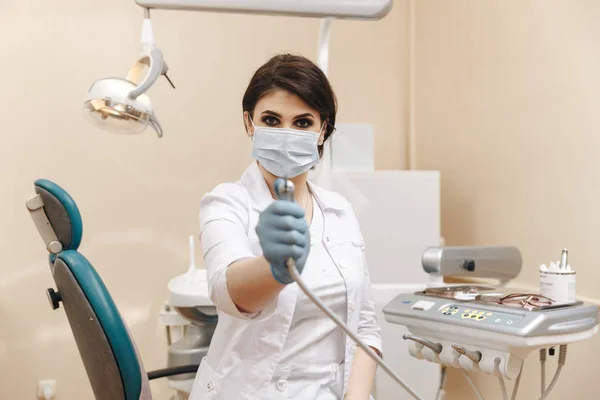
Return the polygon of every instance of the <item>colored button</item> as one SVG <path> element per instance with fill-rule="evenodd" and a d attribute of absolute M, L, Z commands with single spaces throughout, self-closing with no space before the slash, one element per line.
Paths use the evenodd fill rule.
<path fill-rule="evenodd" d="M 443 309 L 442 312 L 444 313 L 448 312 L 449 308 L 447 307 Z"/>
<path fill-rule="evenodd" d="M 478 320 L 482 320 L 486 318 L 485 316 L 481 315 L 478 317 Z"/>
<path fill-rule="evenodd" d="M 465 314 L 462 315 L 462 318 L 469 318 L 470 315 L 465 313 Z"/>
<path fill-rule="evenodd" d="M 466 313 L 468 313 L 472 311 L 470 309 L 466 309 L 465 312 Z"/>
<path fill-rule="evenodd" d="M 473 319 L 477 318 L 477 315 L 476 314 L 472 314 L 470 317 Z"/>
<path fill-rule="evenodd" d="M 494 315 L 490 312 L 489 312 L 485 315 L 487 316 L 489 316 L 487 317 Z"/>

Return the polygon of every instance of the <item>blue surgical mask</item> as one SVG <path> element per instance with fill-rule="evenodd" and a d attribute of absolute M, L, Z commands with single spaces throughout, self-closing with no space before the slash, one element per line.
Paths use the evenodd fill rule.
<path fill-rule="evenodd" d="M 252 156 L 269 172 L 277 177 L 288 178 L 293 178 L 306 172 L 319 161 L 318 148 L 318 140 L 321 132 L 315 132 L 285 128 L 258 127 L 251 121 L 254 127 Z"/>

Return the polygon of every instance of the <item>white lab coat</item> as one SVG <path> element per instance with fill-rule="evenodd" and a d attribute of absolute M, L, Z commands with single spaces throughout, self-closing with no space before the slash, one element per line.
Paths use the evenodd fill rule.
<path fill-rule="evenodd" d="M 262 251 L 255 230 L 259 215 L 273 200 L 257 164 L 253 163 L 245 172 L 239 181 L 220 185 L 202 198 L 200 212 L 200 239 L 207 269 L 210 296 L 219 313 L 219 321 L 207 355 L 201 362 L 190 396 L 190 400 L 261 400 L 265 398 L 292 320 L 299 288 L 295 283 L 289 284 L 272 303 L 259 313 L 249 315 L 239 311 L 232 300 L 227 289 L 226 268 L 235 261 L 260 255 Z M 382 351 L 380 329 L 377 323 L 374 303 L 370 294 L 370 276 L 364 253 L 364 241 L 356 218 L 348 201 L 338 194 L 324 190 L 309 182 L 310 188 L 324 215 L 324 227 L 325 247 L 342 274 L 347 287 L 347 325 L 368 345 Z M 356 345 L 351 338 L 346 339 L 344 369 L 344 393 L 346 391 Z"/>

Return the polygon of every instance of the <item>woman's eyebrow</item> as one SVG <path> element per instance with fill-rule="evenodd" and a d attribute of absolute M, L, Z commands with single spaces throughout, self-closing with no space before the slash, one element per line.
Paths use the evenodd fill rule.
<path fill-rule="evenodd" d="M 262 114 L 268 114 L 276 117 L 281 118 L 281 115 L 278 113 L 270 110 L 266 110 L 261 113 Z"/>
<path fill-rule="evenodd" d="M 311 116 L 309 117 L 315 118 L 313 114 L 309 113 L 303 113 L 305 114 L 301 114 L 295 117 L 295 119 L 307 117 Z"/>

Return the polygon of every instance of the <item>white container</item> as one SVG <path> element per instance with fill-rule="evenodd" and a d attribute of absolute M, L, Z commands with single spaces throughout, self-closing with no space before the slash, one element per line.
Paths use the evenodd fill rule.
<path fill-rule="evenodd" d="M 540 266 L 540 294 L 553 300 L 557 304 L 566 304 L 576 302 L 576 273 L 569 264 L 562 268 L 560 266 L 560 262 L 551 262 L 549 266 L 544 265 Z"/>

